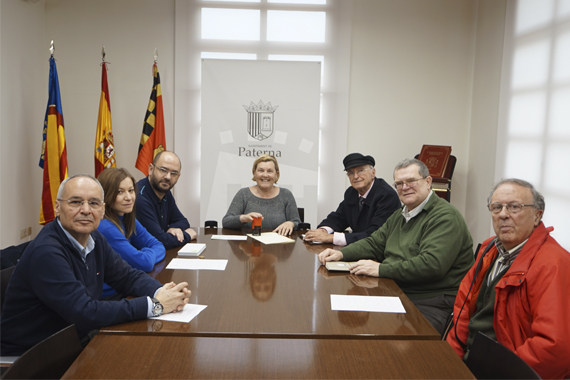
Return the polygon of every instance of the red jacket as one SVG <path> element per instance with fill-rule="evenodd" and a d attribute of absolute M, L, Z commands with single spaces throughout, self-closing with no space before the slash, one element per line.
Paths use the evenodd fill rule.
<path fill-rule="evenodd" d="M 533 231 L 529 239 L 507 272 L 495 287 L 496 293 L 493 325 L 498 341 L 521 357 L 526 362 L 544 379 L 570 377 L 570 253 L 560 246 L 549 234 L 554 228 L 545 228 L 543 222 Z M 447 335 L 447 340 L 462 358 L 465 353 L 455 336 L 465 343 L 469 334 L 468 323 L 476 307 L 476 301 L 483 279 L 497 252 L 495 245 L 484 255 L 483 262 L 461 314 L 460 310 L 472 283 L 475 270 L 480 257 L 492 238 L 483 243 L 476 261 L 461 283 L 454 306 L 454 326 Z"/>

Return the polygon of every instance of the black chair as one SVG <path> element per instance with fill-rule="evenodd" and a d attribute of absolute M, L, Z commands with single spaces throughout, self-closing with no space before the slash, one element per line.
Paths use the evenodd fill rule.
<path fill-rule="evenodd" d="M 304 208 L 298 208 L 298 212 L 301 222 L 298 226 L 298 230 L 308 230 L 311 228 L 310 223 L 305 223 L 304 218 Z"/>
<path fill-rule="evenodd" d="M 443 331 L 441 335 L 441 340 L 444 341 L 447 339 L 447 336 L 449 332 L 453 327 L 454 326 L 453 317 L 453 312 L 451 312 L 446 321 L 444 330 Z"/>
<path fill-rule="evenodd" d="M 6 291 L 9 281 L 16 266 L 12 266 L 12 267 L 4 269 L 0 271 L 0 277 L 1 287 L 0 292 L 1 290 L 0 297 L 0 313 L 1 311 L 4 303 Z"/>
<path fill-rule="evenodd" d="M 78 335 L 74 325 L 70 325 L 40 342 L 21 355 L 6 371 L 2 376 L 2 380 L 13 379 L 60 379 L 80 353 L 82 349 Z"/>
<path fill-rule="evenodd" d="M 207 228 L 218 228 L 218 222 L 215 220 L 206 220 L 205 223 L 204 227 Z"/>
<path fill-rule="evenodd" d="M 501 344 L 480 332 L 478 332 L 471 347 L 468 357 L 465 363 L 469 369 L 477 379 L 540 379 L 537 373 L 523 360 L 513 352 Z"/>
<path fill-rule="evenodd" d="M 31 242 L 30 241 L 14 246 L 10 246 L 0 250 L 0 269 L 5 269 L 16 265 L 20 259 L 23 253 L 29 244 Z"/>

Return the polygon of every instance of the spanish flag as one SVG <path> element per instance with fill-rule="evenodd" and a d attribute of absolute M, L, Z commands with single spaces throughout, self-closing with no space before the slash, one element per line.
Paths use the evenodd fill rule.
<path fill-rule="evenodd" d="M 39 223 L 43 225 L 55 219 L 54 206 L 59 186 L 64 179 L 68 177 L 68 170 L 64 123 L 61 104 L 57 70 L 55 60 L 52 55 L 50 59 L 49 94 L 46 112 L 44 121 L 42 151 L 40 159 L 39 165 L 43 170 L 43 185 Z"/>
<path fill-rule="evenodd" d="M 162 96 L 160 80 L 157 64 L 154 62 L 153 69 L 154 83 L 145 117 L 139 148 L 138 156 L 135 167 L 148 176 L 148 168 L 157 154 L 162 151 L 166 150 L 163 107 L 162 102 Z"/>
<path fill-rule="evenodd" d="M 111 116 L 109 91 L 107 81 L 107 71 L 106 62 L 102 62 L 102 86 L 98 117 L 96 138 L 95 145 L 95 177 L 97 178 L 104 169 L 111 167 L 116 167 L 115 155 Z"/>

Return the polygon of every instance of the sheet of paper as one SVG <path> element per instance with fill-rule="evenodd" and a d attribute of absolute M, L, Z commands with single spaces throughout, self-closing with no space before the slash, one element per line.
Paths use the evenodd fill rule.
<path fill-rule="evenodd" d="M 168 321 L 183 322 L 188 323 L 195 317 L 203 310 L 208 306 L 206 305 L 186 304 L 181 312 L 172 313 L 164 314 L 160 316 L 149 318 L 152 319 L 163 320 Z"/>
<path fill-rule="evenodd" d="M 345 295 L 331 295 L 331 309 L 334 310 L 359 311 L 396 313 L 406 313 L 399 297 L 381 296 L 367 296 Z"/>
<path fill-rule="evenodd" d="M 198 270 L 225 270 L 228 260 L 200 259 L 189 259 L 173 258 L 166 268 L 167 269 L 175 269 Z"/>
<path fill-rule="evenodd" d="M 245 235 L 212 235 L 211 239 L 214 240 L 239 240 L 243 241 L 247 240 L 247 236 Z"/>
<path fill-rule="evenodd" d="M 261 233 L 261 235 L 259 236 L 255 236 L 251 234 L 246 235 L 251 237 L 253 237 L 252 238 L 261 242 L 264 244 L 271 244 L 290 243 L 294 243 L 294 240 L 278 234 L 279 233 L 271 232 L 264 232 L 266 233 Z"/>

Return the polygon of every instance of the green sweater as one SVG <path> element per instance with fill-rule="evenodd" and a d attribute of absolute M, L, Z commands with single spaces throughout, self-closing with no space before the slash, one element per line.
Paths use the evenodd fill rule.
<path fill-rule="evenodd" d="M 362 259 L 371 259 L 379 262 L 379 277 L 394 279 L 410 299 L 422 299 L 434 297 L 442 294 L 456 295 L 460 282 L 474 262 L 472 238 L 463 217 L 456 208 L 433 193 L 422 211 L 407 223 L 400 210 L 395 211 L 389 218 L 384 225 L 367 238 L 351 244 L 341 250 L 345 261 L 356 261 Z"/>

